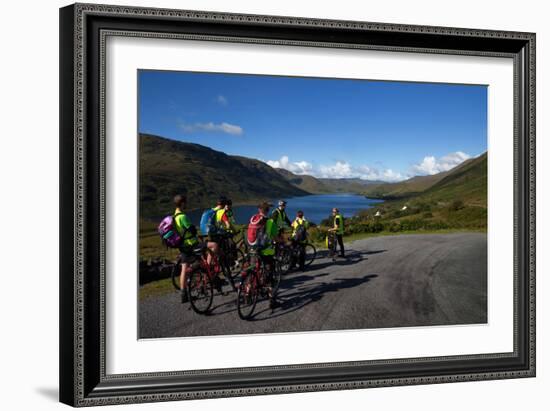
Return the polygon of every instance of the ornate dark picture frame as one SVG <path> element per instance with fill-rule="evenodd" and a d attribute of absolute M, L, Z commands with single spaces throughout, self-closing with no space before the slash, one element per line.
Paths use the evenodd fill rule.
<path fill-rule="evenodd" d="M 60 279 L 60 401 L 72 405 L 79 406 L 313 391 L 525 377 L 535 377 L 535 34 L 527 33 L 296 18 L 82 4 L 75 4 L 60 10 Z M 124 375 L 107 375 L 105 370 L 105 231 L 105 139 L 105 41 L 108 36 L 129 36 L 341 48 L 514 58 L 514 214 L 514 289 L 514 352 L 462 356 L 349 362 L 197 371 L 192 370 Z"/>

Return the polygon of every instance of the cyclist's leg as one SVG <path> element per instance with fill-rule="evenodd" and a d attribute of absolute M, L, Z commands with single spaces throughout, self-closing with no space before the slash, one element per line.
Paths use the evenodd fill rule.
<path fill-rule="evenodd" d="M 181 252 L 179 260 L 181 264 L 180 278 L 180 282 L 181 302 L 184 303 L 188 301 L 188 297 L 186 287 L 187 289 L 187 270 L 189 266 L 192 256 L 183 250 L 180 250 Z"/>
<path fill-rule="evenodd" d="M 341 234 L 337 234 L 337 238 L 340 249 L 340 256 L 343 257 L 345 256 L 344 249 L 343 239 L 343 235 Z M 335 248 L 336 250 L 336 247 Z"/>
<path fill-rule="evenodd" d="M 211 250 L 211 252 L 215 255 L 217 255 L 219 251 L 219 246 L 215 239 L 211 237 L 207 243 L 207 248 Z M 207 262 L 210 266 L 212 259 L 212 255 L 209 253 L 208 253 L 207 258 Z"/>
<path fill-rule="evenodd" d="M 299 250 L 299 255 L 298 262 L 300 270 L 304 271 L 305 269 L 305 243 L 300 243 L 298 244 Z"/>
<path fill-rule="evenodd" d="M 262 258 L 263 263 L 266 270 L 266 279 L 269 285 L 269 289 L 270 307 L 273 308 L 277 307 L 279 305 L 276 298 L 276 293 L 273 289 L 274 275 L 275 266 L 274 255 L 263 255 Z"/>
<path fill-rule="evenodd" d="M 294 239 L 291 239 L 290 248 L 291 250 L 290 255 L 289 270 L 291 270 L 295 267 L 296 263 L 295 254 L 295 248 L 297 244 Z"/>

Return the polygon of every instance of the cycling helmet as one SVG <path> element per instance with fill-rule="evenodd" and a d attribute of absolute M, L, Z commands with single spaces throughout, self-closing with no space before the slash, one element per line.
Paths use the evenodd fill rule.
<path fill-rule="evenodd" d="M 279 206 L 286 206 L 287 202 L 284 200 L 279 200 L 278 205 Z"/>
<path fill-rule="evenodd" d="M 297 212 L 297 216 L 300 218 L 302 218 L 304 214 L 302 210 L 300 210 Z"/>

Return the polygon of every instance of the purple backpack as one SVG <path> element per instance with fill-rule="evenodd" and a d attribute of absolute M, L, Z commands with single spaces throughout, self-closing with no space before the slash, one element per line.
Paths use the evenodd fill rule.
<path fill-rule="evenodd" d="M 158 227 L 158 232 L 160 236 L 162 241 L 167 247 L 172 248 L 179 248 L 182 242 L 182 238 L 176 229 L 175 218 L 179 213 L 178 214 L 166 216 L 161 222 Z"/>

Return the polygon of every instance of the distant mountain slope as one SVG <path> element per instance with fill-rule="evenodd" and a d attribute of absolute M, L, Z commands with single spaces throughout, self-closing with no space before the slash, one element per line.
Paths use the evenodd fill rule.
<path fill-rule="evenodd" d="M 186 143 L 146 134 L 140 134 L 140 215 L 145 218 L 156 218 L 172 211 L 172 198 L 177 193 L 186 193 L 189 201 L 188 208 L 203 208 L 212 205 L 220 194 L 230 196 L 234 202 L 247 202 L 276 197 L 285 197 L 305 195 L 310 193 L 292 184 L 276 170 L 260 161 L 238 156 L 231 156 L 198 144 Z"/>
<path fill-rule="evenodd" d="M 459 173 L 460 170 L 467 170 L 471 164 L 477 164 L 484 155 L 486 160 L 486 153 L 478 157 L 467 160 L 450 170 L 433 175 L 420 176 L 416 176 L 404 181 L 395 183 L 386 183 L 369 186 L 364 192 L 366 196 L 383 199 L 396 199 L 409 197 L 423 193 L 436 185 L 447 177 Z"/>
<path fill-rule="evenodd" d="M 325 184 L 321 180 L 309 175 L 298 175 L 291 172 L 285 169 L 277 168 L 276 170 L 283 176 L 293 185 L 310 193 L 317 194 L 327 193 L 331 193 L 336 192 L 333 188 Z"/>
<path fill-rule="evenodd" d="M 356 193 L 364 193 L 367 187 L 373 185 L 378 185 L 382 183 L 379 181 L 364 180 L 359 178 L 320 178 L 319 180 L 329 188 L 333 192 Z"/>
<path fill-rule="evenodd" d="M 447 171 L 433 175 L 421 176 L 416 176 L 404 181 L 393 183 L 385 183 L 368 186 L 364 192 L 369 197 L 385 199 L 396 199 L 406 197 L 423 192 L 442 179 L 449 173 Z"/>
<path fill-rule="evenodd" d="M 477 157 L 466 161 L 448 172 L 445 176 L 422 193 L 419 197 L 429 200 L 436 201 L 451 201 L 459 199 L 465 202 L 466 204 L 487 207 L 487 152 Z"/>

